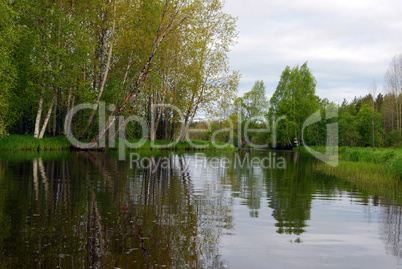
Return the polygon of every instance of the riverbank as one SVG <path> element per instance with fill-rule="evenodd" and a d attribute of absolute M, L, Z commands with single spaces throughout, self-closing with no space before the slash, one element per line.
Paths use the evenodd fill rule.
<path fill-rule="evenodd" d="M 30 135 L 11 135 L 7 138 L 0 138 L 0 151 L 46 151 L 69 150 L 73 148 L 71 144 L 65 136 L 47 137 L 41 139 L 37 139 Z M 235 146 L 225 143 L 217 142 L 216 141 L 214 146 L 211 141 L 194 141 L 190 144 L 189 142 L 181 142 L 171 146 L 165 147 L 173 143 L 169 140 L 156 140 L 153 145 L 148 139 L 144 144 L 134 149 L 137 150 L 167 150 L 190 151 L 200 150 L 219 151 L 236 150 Z M 139 139 L 128 139 L 126 144 L 135 144 L 139 142 Z M 115 145 L 119 145 L 119 141 L 117 140 Z M 128 151 L 131 147 L 127 147 Z"/>
<path fill-rule="evenodd" d="M 352 182 L 357 184 L 362 188 L 377 194 L 384 194 L 391 197 L 396 191 L 401 189 L 402 177 L 402 149 L 384 148 L 361 148 L 339 147 L 339 164 L 337 167 L 333 167 L 324 163 L 318 163 L 316 169 L 327 174 L 345 178 Z M 325 152 L 325 147 L 313 147 L 314 150 L 318 151 Z M 304 147 L 298 147 L 294 149 L 304 152 L 307 152 Z"/>
<path fill-rule="evenodd" d="M 11 135 L 7 138 L 0 138 L 0 151 L 49 151 L 62 150 L 66 150 L 71 148 L 71 144 L 66 137 L 62 136 L 50 137 L 45 137 L 42 139 L 37 139 L 30 135 Z"/>

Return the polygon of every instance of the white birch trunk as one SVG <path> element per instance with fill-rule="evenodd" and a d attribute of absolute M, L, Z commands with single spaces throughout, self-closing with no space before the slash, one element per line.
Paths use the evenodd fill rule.
<path fill-rule="evenodd" d="M 35 138 L 39 138 L 40 126 L 41 118 L 43 107 L 44 98 L 43 94 L 43 90 L 42 90 L 39 102 L 39 106 L 36 118 L 35 125 L 34 136 Z"/>
<path fill-rule="evenodd" d="M 110 68 L 114 42 L 114 37 L 116 21 L 116 6 L 114 3 L 113 16 L 113 24 L 112 28 L 111 41 L 108 54 L 107 64 L 106 66 L 104 75 L 101 82 L 101 87 L 100 87 L 97 99 L 95 108 L 92 111 L 89 118 L 85 128 L 84 127 L 84 131 L 88 129 L 92 122 L 94 117 L 103 93 L 107 79 Z"/>
<path fill-rule="evenodd" d="M 56 92 L 53 98 L 47 113 L 47 115 L 46 117 L 40 133 L 38 138 L 41 139 L 43 138 L 44 134 L 50 118 L 51 116 L 52 111 L 56 98 Z"/>
<path fill-rule="evenodd" d="M 182 129 L 181 127 L 181 132 L 178 140 L 181 142 L 184 142 L 186 137 L 188 126 L 188 118 L 189 116 L 187 115 L 183 124 Z"/>
<path fill-rule="evenodd" d="M 56 93 L 56 98 L 54 103 L 53 120 L 53 124 L 52 128 L 53 136 L 57 135 L 56 134 L 57 128 L 57 107 L 58 99 L 57 101 L 58 97 Z"/>

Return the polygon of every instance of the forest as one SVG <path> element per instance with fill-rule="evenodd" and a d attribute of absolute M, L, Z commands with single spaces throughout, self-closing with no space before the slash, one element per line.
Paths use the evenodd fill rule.
<path fill-rule="evenodd" d="M 256 81 L 252 89 L 243 96 L 236 99 L 226 116 L 226 120 L 215 121 L 211 126 L 212 131 L 200 138 L 205 140 L 210 139 L 213 132 L 225 126 L 229 126 L 229 122 L 236 122 L 240 119 L 241 123 L 233 126 L 241 126 L 242 130 L 247 129 L 256 130 L 247 134 L 243 132 L 240 140 L 237 136 L 237 128 L 235 133 L 236 139 L 244 144 L 259 145 L 270 145 L 275 144 L 279 147 L 295 147 L 295 137 L 300 141 L 303 133 L 305 143 L 312 146 L 325 146 L 327 142 L 327 126 L 335 122 L 338 126 L 338 134 L 332 137 L 338 138 L 337 146 L 344 147 L 401 147 L 402 87 L 402 54 L 394 57 L 385 73 L 385 84 L 381 89 L 377 86 L 375 81 L 368 82 L 367 95 L 362 97 L 355 97 L 350 103 L 345 99 L 339 104 L 332 102 L 325 98 L 321 98 L 316 95 L 316 88 L 317 82 L 307 62 L 300 66 L 286 67 L 281 76 L 275 92 L 269 100 L 266 96 L 266 88 L 262 80 Z M 322 120 L 303 129 L 303 125 L 309 117 L 320 110 Z M 326 117 L 325 112 L 336 111 L 337 117 L 331 118 Z M 228 142 L 228 134 L 218 134 L 217 138 Z"/>
<path fill-rule="evenodd" d="M 39 139 L 48 136 L 63 135 L 67 112 L 77 104 L 92 103 L 98 106 L 100 102 L 115 105 L 115 111 L 108 111 L 114 121 L 119 115 L 126 116 L 132 112 L 137 116 L 150 120 L 151 109 L 155 114 L 151 137 L 171 138 L 177 132 L 183 136 L 199 110 L 209 112 L 235 99 L 240 74 L 229 69 L 227 52 L 237 40 L 236 19 L 222 11 L 223 3 L 218 0 L 199 1 L 175 0 L 158 1 L 140 0 L 95 0 L 85 1 L 63 0 L 16 1 L 0 0 L 1 15 L 0 42 L 0 79 L 2 87 L 0 95 L 0 133 L 32 134 Z M 91 138 L 98 134 L 96 109 L 82 111 L 73 118 L 73 128 L 75 136 L 82 138 Z M 185 124 L 180 124 L 176 111 L 166 106 L 154 107 L 155 103 L 179 108 L 185 115 Z M 134 123 L 127 131 L 127 137 L 135 137 L 137 129 Z"/>
<path fill-rule="evenodd" d="M 375 82 L 368 82 L 368 95 L 338 104 L 316 96 L 317 82 L 307 63 L 286 68 L 282 73 L 275 91 L 271 99 L 266 98 L 266 88 L 262 80 L 256 81 L 252 89 L 240 97 L 238 92 L 240 72 L 230 70 L 228 53 L 237 41 L 236 18 L 223 11 L 224 2 L 220 0 L 169 0 L 161 1 L 139 0 L 90 0 L 86 1 L 60 0 L 15 1 L 9 0 L 0 0 L 0 136 L 11 134 L 31 135 L 38 139 L 65 135 L 65 121 L 71 120 L 74 135 L 81 139 L 97 139 L 113 126 L 120 116 L 134 115 L 146 121 L 149 130 L 148 137 L 151 141 L 162 139 L 183 141 L 189 136 L 193 139 L 226 142 L 233 144 L 294 146 L 295 140 L 302 138 L 303 124 L 307 118 L 317 111 L 322 110 L 322 120 L 304 130 L 305 143 L 311 145 L 326 145 L 327 124 L 337 122 L 339 126 L 339 146 L 362 147 L 400 147 L 402 140 L 402 55 L 397 55 L 391 60 L 388 70 L 384 70 L 384 85 L 378 87 Z M 133 121 L 126 129 L 126 138 L 137 138 L 141 136 L 141 124 Z M 74 106 L 84 103 L 93 103 L 93 108 L 80 111 L 71 119 L 65 118 Z M 107 105 L 106 127 L 100 129 L 98 111 L 102 103 Z M 326 118 L 325 111 L 338 111 L 338 118 Z M 191 129 L 204 129 L 204 132 L 191 132 Z"/>

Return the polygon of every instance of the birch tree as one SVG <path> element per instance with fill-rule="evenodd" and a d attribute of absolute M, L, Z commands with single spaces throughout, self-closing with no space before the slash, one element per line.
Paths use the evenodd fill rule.
<path fill-rule="evenodd" d="M 99 54 L 100 62 L 100 70 L 101 68 L 99 82 L 100 86 L 99 89 L 94 90 L 98 92 L 95 105 L 89 117 L 86 125 L 84 130 L 87 130 L 92 122 L 94 117 L 105 88 L 111 66 L 114 44 L 116 25 L 116 4 L 114 0 L 109 3 L 109 1 L 106 2 L 106 8 L 110 9 L 105 12 L 103 16 L 105 17 L 102 22 L 103 27 L 101 33 L 101 37 L 99 42 L 100 44 L 100 56 Z M 107 26 L 103 26 L 107 24 L 107 14 L 112 13 L 112 24 L 110 32 L 111 32 L 109 40 L 109 46 L 107 54 L 107 59 L 106 66 L 103 68 L 104 51 L 106 46 L 106 32 L 108 32 Z M 94 77 L 93 85 L 96 87 L 96 77 Z M 112 12 L 109 11 L 112 10 Z M 93 73 L 96 74 L 96 72 Z"/>
<path fill-rule="evenodd" d="M 257 80 L 250 91 L 244 94 L 244 95 L 241 99 L 241 105 L 243 112 L 243 118 L 247 119 L 251 119 L 257 117 L 264 117 L 267 111 L 268 113 L 269 103 L 265 94 L 265 86 L 263 80 Z"/>
<path fill-rule="evenodd" d="M 385 88 L 387 92 L 393 99 L 391 116 L 392 120 L 392 130 L 396 130 L 398 133 L 398 141 L 400 142 L 402 138 L 402 54 L 398 55 L 395 55 L 385 75 Z"/>
<path fill-rule="evenodd" d="M 223 102 L 231 102 L 236 98 L 236 94 L 239 77 L 239 72 L 230 72 L 227 53 L 237 40 L 237 34 L 235 26 L 236 19 L 222 11 L 223 7 L 223 2 L 216 0 L 209 0 L 204 2 L 185 30 L 187 38 L 182 50 L 188 53 L 184 66 L 185 74 L 183 73 L 180 84 L 182 94 L 180 107 L 184 115 L 184 120 L 179 138 L 180 141 L 184 141 L 187 136 L 189 128 L 198 112 L 203 109 L 207 113 L 213 111 L 215 106 Z"/>
<path fill-rule="evenodd" d="M 150 71 L 153 60 L 161 44 L 167 35 L 176 28 L 180 26 L 193 12 L 199 4 L 199 1 L 174 0 L 166 0 L 163 9 L 161 18 L 149 55 L 148 59 L 142 69 L 124 101 L 117 110 L 112 118 L 93 140 L 86 146 L 89 148 L 93 148 L 97 146 L 96 144 L 101 138 L 105 136 L 107 131 L 113 126 L 116 120 L 122 113 L 125 109 L 130 100 L 132 104 L 128 112 L 130 113 L 141 95 L 142 91 L 142 87 Z"/>

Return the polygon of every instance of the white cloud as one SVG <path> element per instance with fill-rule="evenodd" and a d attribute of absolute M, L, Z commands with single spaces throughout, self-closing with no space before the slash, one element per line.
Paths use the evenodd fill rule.
<path fill-rule="evenodd" d="M 273 93 L 282 71 L 287 65 L 291 66 L 309 61 L 309 65 L 318 82 L 317 92 L 320 96 L 335 100 L 345 98 L 351 100 L 356 95 L 363 95 L 367 93 L 370 82 L 374 79 L 381 85 L 383 76 L 393 56 L 397 53 L 402 52 L 402 40 L 397 33 L 402 27 L 402 18 L 399 13 L 402 8 L 402 2 L 393 0 L 345 1 L 291 0 L 287 1 L 273 0 L 269 1 L 259 0 L 248 1 L 240 0 L 226 0 L 226 12 L 238 17 L 239 43 L 230 54 L 232 68 L 240 71 L 243 75 L 240 92 L 248 91 L 256 79 L 263 79 L 268 86 L 267 94 Z"/>

